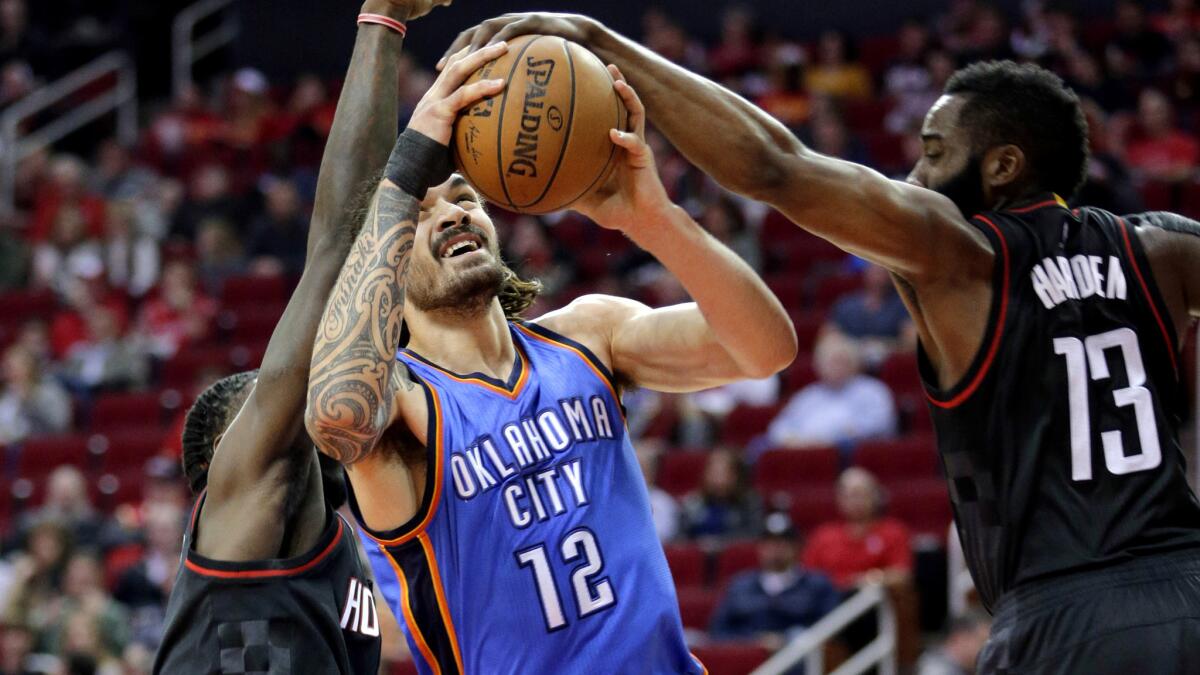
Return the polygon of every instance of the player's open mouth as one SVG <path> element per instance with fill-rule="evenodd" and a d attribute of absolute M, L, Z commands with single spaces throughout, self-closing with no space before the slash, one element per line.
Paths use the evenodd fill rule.
<path fill-rule="evenodd" d="M 467 254 L 483 248 L 482 240 L 476 235 L 469 233 L 465 233 L 452 238 L 443 245 L 440 252 L 440 258 L 445 259 L 452 258 Z"/>

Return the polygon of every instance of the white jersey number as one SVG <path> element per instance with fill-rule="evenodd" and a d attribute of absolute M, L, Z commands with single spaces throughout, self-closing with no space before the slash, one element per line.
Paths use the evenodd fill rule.
<path fill-rule="evenodd" d="M 591 578 L 604 569 L 602 554 L 592 531 L 586 528 L 580 528 L 567 533 L 560 545 L 563 561 L 569 563 L 582 559 L 582 563 L 575 568 L 570 578 L 577 605 L 577 617 L 581 619 L 615 604 L 615 595 L 608 577 L 597 580 Z M 536 587 L 548 631 L 554 631 L 566 626 L 567 622 L 549 562 L 546 545 L 541 544 L 515 553 L 519 566 L 533 569 Z"/>
<path fill-rule="evenodd" d="M 1154 469 L 1161 464 L 1161 452 L 1151 392 L 1144 387 L 1146 376 L 1136 334 L 1130 328 L 1121 328 L 1082 339 L 1072 337 L 1055 338 L 1053 342 L 1056 353 L 1066 358 L 1070 418 L 1072 473 L 1073 481 L 1092 480 L 1092 433 L 1088 395 L 1088 371 L 1093 381 L 1108 379 L 1110 374 L 1105 351 L 1114 347 L 1121 350 L 1126 367 L 1128 386 L 1112 390 L 1116 407 L 1133 406 L 1141 451 L 1137 454 L 1126 455 L 1120 430 L 1108 430 L 1100 432 L 1107 470 L 1113 474 L 1121 475 Z"/>

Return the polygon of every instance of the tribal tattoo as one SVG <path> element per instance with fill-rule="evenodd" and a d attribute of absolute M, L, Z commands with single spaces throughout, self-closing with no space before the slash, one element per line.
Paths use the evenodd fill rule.
<path fill-rule="evenodd" d="M 419 202 L 387 180 L 381 183 L 366 221 L 343 267 L 324 314 L 314 348 L 309 388 L 307 427 L 318 447 L 326 454 L 348 465 L 367 457 L 392 420 L 395 411 L 397 386 L 414 386 L 395 357 L 401 332 L 405 293 L 404 282 L 416 230 Z"/>

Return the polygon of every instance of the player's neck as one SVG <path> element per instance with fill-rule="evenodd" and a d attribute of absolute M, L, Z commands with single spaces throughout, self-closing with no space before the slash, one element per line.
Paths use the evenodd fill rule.
<path fill-rule="evenodd" d="M 482 312 L 470 316 L 449 312 L 423 312 L 418 310 L 407 312 L 405 318 L 412 336 L 407 348 L 453 372 L 462 373 L 480 372 L 505 381 L 509 375 L 515 359 L 515 351 L 507 320 L 498 301 L 494 299 Z"/>

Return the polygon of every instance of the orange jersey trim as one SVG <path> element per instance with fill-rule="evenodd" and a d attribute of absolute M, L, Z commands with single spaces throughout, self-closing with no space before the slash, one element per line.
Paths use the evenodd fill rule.
<path fill-rule="evenodd" d="M 418 538 L 431 572 L 432 580 L 439 611 L 446 629 L 459 673 L 465 672 L 456 632 L 449 611 L 449 605 L 445 596 L 444 588 L 432 543 L 426 533 L 421 533 Z"/>
<path fill-rule="evenodd" d="M 601 381 L 611 394 L 616 403 L 623 422 L 625 422 L 625 412 L 620 404 L 621 400 L 608 377 L 604 375 L 588 357 L 580 350 L 573 346 L 539 334 L 518 323 L 513 323 L 516 327 L 529 337 L 569 350 L 579 357 L 587 366 Z"/>
<path fill-rule="evenodd" d="M 400 353 L 413 357 L 424 364 L 434 368 L 448 377 L 461 383 L 479 386 L 512 400 L 518 398 L 528 380 L 530 370 L 527 358 L 520 346 L 514 343 L 517 354 L 517 367 L 521 370 L 517 381 L 511 390 L 505 387 L 499 386 L 478 377 L 464 376 L 453 372 L 413 352 L 405 350 Z"/>

